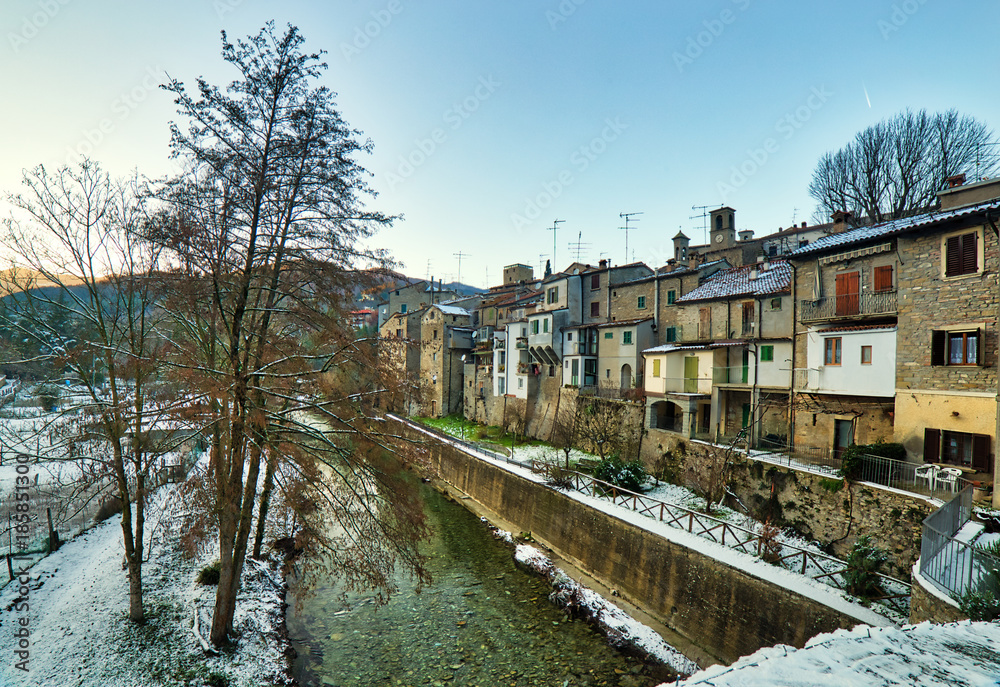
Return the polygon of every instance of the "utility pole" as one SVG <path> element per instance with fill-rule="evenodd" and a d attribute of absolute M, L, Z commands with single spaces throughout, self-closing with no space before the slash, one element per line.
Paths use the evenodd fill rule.
<path fill-rule="evenodd" d="M 553 231 L 553 244 L 552 263 L 553 271 L 557 271 L 556 262 L 556 242 L 557 228 L 558 224 L 565 221 L 557 219 L 553 221 L 553 226 L 547 229 Z"/>
<path fill-rule="evenodd" d="M 638 215 L 645 214 L 642 212 L 632 212 L 630 213 L 620 213 L 620 218 L 625 218 L 625 226 L 618 228 L 625 230 L 625 264 L 628 264 L 629 260 L 628 255 L 628 241 L 629 221 L 639 221 L 630 219 Z"/>
<path fill-rule="evenodd" d="M 460 251 L 452 255 L 458 258 L 458 274 L 457 281 L 460 285 L 461 281 L 461 262 L 463 257 L 471 257 L 471 255 L 464 253 Z"/>

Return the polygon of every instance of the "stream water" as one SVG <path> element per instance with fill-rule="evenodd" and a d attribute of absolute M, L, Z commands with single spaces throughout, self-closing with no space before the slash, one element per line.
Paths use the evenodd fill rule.
<path fill-rule="evenodd" d="M 289 595 L 288 628 L 298 655 L 294 667 L 301 687 L 408 685 L 479 685 L 490 687 L 610 685 L 624 687 L 643 687 L 657 684 L 664 678 L 660 666 L 651 666 L 609 647 L 603 635 L 583 622 L 571 620 L 548 600 L 549 583 L 514 566 L 510 548 L 495 539 L 478 517 L 429 488 L 425 488 L 425 507 L 435 536 L 423 546 L 434 580 L 418 594 L 413 581 L 403 576 L 398 581 L 401 590 L 384 606 L 376 609 L 367 596 L 355 594 L 343 599 L 332 582 L 320 580 L 319 591 L 300 600 L 294 593 Z"/>

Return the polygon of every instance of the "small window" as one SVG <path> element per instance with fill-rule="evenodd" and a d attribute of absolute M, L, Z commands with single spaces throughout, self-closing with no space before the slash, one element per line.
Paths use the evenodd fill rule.
<path fill-rule="evenodd" d="M 977 242 L 978 236 L 976 232 L 969 233 L 951 236 L 946 239 L 944 248 L 945 258 L 945 276 L 954 276 L 978 273 L 978 247 Z"/>
<path fill-rule="evenodd" d="M 567 335 L 567 340 L 568 342 L 572 342 L 573 340 L 573 334 L 572 332 L 568 332 Z"/>
<path fill-rule="evenodd" d="M 810 243 L 808 239 L 801 239 L 799 242 L 798 247 L 801 248 L 806 246 Z"/>
<path fill-rule="evenodd" d="M 826 365 L 841 365 L 842 347 L 842 340 L 839 336 L 835 338 L 825 338 L 825 354 L 824 361 Z"/>
<path fill-rule="evenodd" d="M 646 297 L 644 296 L 638 296 L 637 301 L 637 308 L 640 309 L 645 309 L 646 305 Z"/>
<path fill-rule="evenodd" d="M 668 327 L 665 332 L 665 339 L 668 343 L 672 342 L 676 342 L 677 338 L 677 327 Z"/>
<path fill-rule="evenodd" d="M 558 287 L 552 287 L 547 290 L 547 304 L 555 304 L 558 300 Z"/>
<path fill-rule="evenodd" d="M 402 338 L 402 330 L 400 329 L 396 329 L 396 337 L 398 338 Z"/>
<path fill-rule="evenodd" d="M 771 243 L 768 248 L 768 257 L 776 257 L 778 253 L 778 245 Z"/>
<path fill-rule="evenodd" d="M 591 284 L 590 288 L 593 290 L 596 290 L 600 288 L 600 274 L 593 274 L 591 277 Z"/>
<path fill-rule="evenodd" d="M 782 308 L 782 300 L 779 296 L 771 299 L 770 303 L 770 307 L 772 311 L 780 311 Z"/>
<path fill-rule="evenodd" d="M 652 362 L 652 376 L 657 379 L 660 375 L 660 369 L 661 361 L 658 359 L 654 359 Z"/>
<path fill-rule="evenodd" d="M 432 361 L 437 361 L 437 353 L 435 352 L 433 353 L 432 354 Z"/>
<path fill-rule="evenodd" d="M 596 302 L 591 302 L 590 307 L 590 317 L 600 317 L 600 301 L 594 301 Z"/>
<path fill-rule="evenodd" d="M 505 395 L 505 377 L 498 377 L 498 387 L 499 395 Z"/>
<path fill-rule="evenodd" d="M 539 334 L 539 320 L 534 320 L 530 322 L 531 329 L 531 333 L 535 335 Z"/>
<path fill-rule="evenodd" d="M 408 305 L 404 303 L 405 304 L 401 304 L 400 308 L 400 312 L 404 314 L 407 313 L 408 309 Z"/>
<path fill-rule="evenodd" d="M 548 318 L 544 318 L 542 321 L 543 329 L 542 328 L 543 333 L 548 333 L 549 331 L 549 322 Z"/>
<path fill-rule="evenodd" d="M 613 339 L 613 332 L 609 331 L 605 332 L 604 337 L 606 339 Z"/>
<path fill-rule="evenodd" d="M 433 339 L 437 339 L 438 337 L 438 331 L 439 330 L 435 329 L 433 331 Z"/>
<path fill-rule="evenodd" d="M 610 369 L 606 369 L 606 378 L 609 379 L 610 379 Z"/>
<path fill-rule="evenodd" d="M 524 384 L 524 378 L 522 377 L 518 377 L 518 389 L 523 388 Z"/>
<path fill-rule="evenodd" d="M 932 331 L 931 360 L 931 365 L 981 365 L 981 348 L 980 343 L 981 329 L 966 331 Z"/>
<path fill-rule="evenodd" d="M 668 290 L 667 295 L 667 305 L 674 304 L 676 299 L 676 290 Z"/>
<path fill-rule="evenodd" d="M 623 331 L 622 336 L 622 341 L 623 345 L 632 345 L 632 331 Z"/>
<path fill-rule="evenodd" d="M 760 349 L 760 362 L 773 362 L 774 345 L 763 345 Z"/>
<path fill-rule="evenodd" d="M 872 345 L 862 345 L 861 348 L 861 361 L 860 361 L 862 365 L 870 365 L 872 362 Z"/>

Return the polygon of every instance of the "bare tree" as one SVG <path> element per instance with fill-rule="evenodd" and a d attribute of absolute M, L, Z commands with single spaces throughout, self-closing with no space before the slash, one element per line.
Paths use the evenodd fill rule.
<path fill-rule="evenodd" d="M 16 211 L 6 222 L 5 244 L 24 278 L 13 278 L 4 284 L 6 326 L 37 342 L 41 359 L 55 370 L 72 373 L 85 387 L 89 397 L 82 407 L 90 421 L 82 423 L 81 434 L 70 446 L 90 444 L 81 474 L 95 497 L 109 489 L 123 504 L 121 522 L 129 581 L 129 618 L 134 621 L 143 621 L 142 559 L 144 554 L 145 508 L 153 470 L 161 450 L 152 439 L 157 416 L 165 410 L 155 397 L 162 344 L 155 330 L 159 311 L 154 307 L 153 278 L 159 267 L 159 249 L 143 239 L 153 220 L 148 210 L 148 196 L 136 178 L 114 183 L 96 164 L 86 161 L 77 168 L 63 168 L 51 176 L 42 166 L 24 174 L 25 193 L 9 198 Z M 76 449 L 61 457 L 75 458 Z"/>
<path fill-rule="evenodd" d="M 202 420 L 211 445 L 211 477 L 220 559 L 220 575 L 210 640 L 218 646 L 230 637 L 238 589 L 251 531 L 262 460 L 274 479 L 307 480 L 309 496 L 288 499 L 302 507 L 305 543 L 324 550 L 349 586 L 391 591 L 393 565 L 399 561 L 422 577 L 426 574 L 414 544 L 424 533 L 422 515 L 400 479 L 398 461 L 410 459 L 371 413 L 378 389 L 364 386 L 358 372 L 375 363 L 357 362 L 375 349 L 356 342 L 346 311 L 365 266 L 387 264 L 384 254 L 364 248 L 362 242 L 392 218 L 363 209 L 367 173 L 354 159 L 371 148 L 340 118 L 330 90 L 314 85 L 324 68 L 317 54 L 302 53 L 303 38 L 294 26 L 277 35 L 272 23 L 247 40 L 230 43 L 223 32 L 223 57 L 238 74 L 225 92 L 200 79 L 196 98 L 177 80 L 167 85 L 189 127 L 171 126 L 174 155 L 188 162 L 189 173 L 172 181 L 166 192 L 177 222 L 157 238 L 172 251 L 177 269 L 170 311 L 177 318 L 176 373 L 201 394 L 207 410 Z M 329 387 L 331 374 L 341 386 Z"/>
<path fill-rule="evenodd" d="M 815 168 L 809 187 L 810 195 L 819 203 L 818 212 L 827 217 L 839 210 L 846 210 L 875 223 L 902 217 L 935 206 L 937 192 L 947 188 L 947 178 L 963 173 L 979 179 L 994 175 L 1000 168 L 994 133 L 982 122 L 953 110 L 941 113 L 908 110 L 871 126 L 855 135 L 854 139 L 839 150 L 823 155 Z"/>
<path fill-rule="evenodd" d="M 554 418 L 549 442 L 555 447 L 563 451 L 565 456 L 565 468 L 570 468 L 570 454 L 577 439 L 577 429 L 578 417 L 577 404 L 561 404 Z"/>
<path fill-rule="evenodd" d="M 633 422 L 630 416 L 631 405 L 621 401 L 595 397 L 582 397 L 578 400 L 579 414 L 575 427 L 576 434 L 583 443 L 590 446 L 603 459 L 611 455 L 628 453 L 635 442 Z M 628 456 L 620 455 L 623 460 Z"/>

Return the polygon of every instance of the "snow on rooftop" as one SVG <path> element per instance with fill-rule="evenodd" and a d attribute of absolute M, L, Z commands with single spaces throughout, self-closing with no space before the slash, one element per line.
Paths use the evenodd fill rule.
<path fill-rule="evenodd" d="M 468 310 L 457 306 L 452 306 L 444 304 L 436 304 L 434 307 L 438 308 L 443 313 L 447 315 L 462 316 L 469 316 Z"/>
<path fill-rule="evenodd" d="M 926 622 L 901 628 L 858 626 L 851 630 L 841 630 L 816 636 L 801 649 L 783 645 L 762 649 L 739 660 L 730 666 L 715 665 L 695 674 L 679 684 L 689 687 L 696 685 L 758 687 L 814 685 L 836 687 L 862 686 L 867 687 L 929 687 L 963 685 L 997 685 L 1000 672 L 1000 624 L 964 621 L 940 625 Z"/>
<path fill-rule="evenodd" d="M 981 203 L 939 211 L 930 212 L 863 227 L 821 237 L 807 245 L 791 252 L 789 256 L 797 258 L 830 249 L 894 236 L 909 230 L 925 227 L 933 224 L 955 219 L 985 211 L 1000 209 L 1000 201 L 993 199 Z"/>
<path fill-rule="evenodd" d="M 768 263 L 751 264 L 720 271 L 703 284 L 677 299 L 677 303 L 750 295 L 759 296 L 781 293 L 790 291 L 791 281 L 791 265 L 783 260 L 776 260 Z"/>

